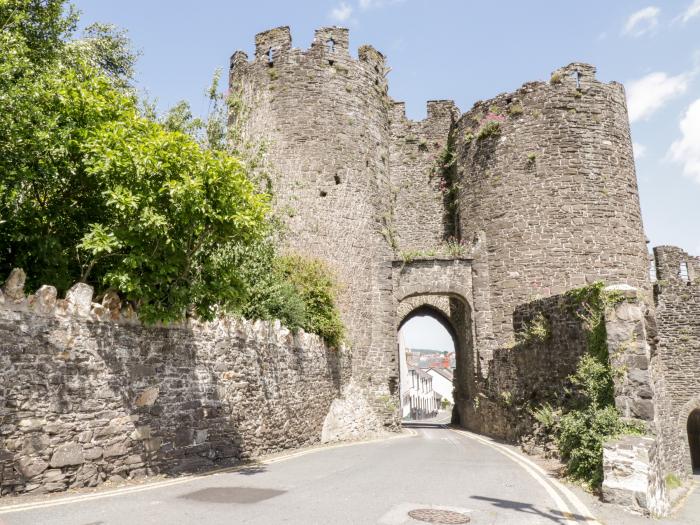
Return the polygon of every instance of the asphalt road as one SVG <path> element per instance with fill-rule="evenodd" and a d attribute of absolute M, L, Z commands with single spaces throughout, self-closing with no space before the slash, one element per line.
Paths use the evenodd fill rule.
<path fill-rule="evenodd" d="M 417 509 L 447 510 L 467 515 L 473 524 L 525 525 L 580 523 L 588 512 L 575 497 L 521 456 L 480 437 L 438 427 L 416 427 L 405 436 L 367 443 L 325 449 L 232 472 L 226 472 L 74 497 L 58 496 L 47 502 L 30 504 L 20 508 L 0 507 L 0 525 L 44 525 L 237 524 L 375 524 L 392 525 L 422 523 L 408 516 L 408 512 Z"/>

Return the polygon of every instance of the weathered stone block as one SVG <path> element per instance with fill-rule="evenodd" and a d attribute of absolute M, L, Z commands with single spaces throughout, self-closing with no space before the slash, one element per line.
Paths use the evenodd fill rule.
<path fill-rule="evenodd" d="M 128 446 L 126 441 L 122 441 L 106 446 L 103 451 L 103 457 L 106 458 L 118 456 L 122 456 L 128 453 Z"/>
<path fill-rule="evenodd" d="M 662 515 L 667 512 L 668 506 L 663 479 L 659 479 L 657 472 L 657 447 L 656 440 L 650 437 L 638 436 L 625 436 L 621 438 L 605 443 L 603 452 L 604 474 L 604 479 L 602 487 L 602 497 L 604 501 L 617 504 L 633 513 L 647 515 L 651 513 Z"/>
<path fill-rule="evenodd" d="M 142 425 L 144 426 L 138 426 L 130 435 L 131 440 L 145 440 L 151 438 L 151 429 L 150 425 Z"/>
<path fill-rule="evenodd" d="M 92 305 L 93 287 L 84 283 L 77 283 L 68 290 L 66 297 L 66 302 L 67 300 L 69 310 L 77 316 L 88 317 L 91 311 Z"/>
<path fill-rule="evenodd" d="M 158 397 L 160 391 L 159 387 L 150 387 L 144 390 L 137 398 L 134 403 L 138 407 L 146 406 L 150 406 L 154 404 Z"/>
<path fill-rule="evenodd" d="M 67 443 L 69 444 L 62 445 L 57 448 L 52 455 L 50 463 L 51 467 L 55 468 L 73 465 L 79 465 L 84 463 L 83 447 L 77 443 Z"/>
<path fill-rule="evenodd" d="M 29 419 L 22 419 L 19 423 L 19 427 L 22 431 L 27 432 L 33 432 L 38 431 L 44 429 L 45 425 L 47 424 L 46 420 L 37 418 L 31 418 Z"/>
<path fill-rule="evenodd" d="M 22 453 L 29 455 L 36 454 L 43 451 L 49 446 L 50 442 L 48 436 L 44 435 L 30 435 L 23 440 L 22 449 Z"/>
<path fill-rule="evenodd" d="M 48 314 L 54 311 L 56 305 L 57 295 L 57 289 L 53 286 L 47 285 L 43 285 L 36 292 L 33 299 L 32 305 L 36 311 L 42 314 Z"/>
<path fill-rule="evenodd" d="M 93 461 L 99 459 L 101 456 L 102 458 L 103 450 L 101 447 L 96 446 L 90 448 L 84 449 L 84 457 L 86 461 Z"/>
<path fill-rule="evenodd" d="M 19 268 L 13 269 L 2 287 L 2 291 L 5 297 L 13 301 L 19 301 L 24 299 L 24 288 L 26 277 L 25 272 Z"/>
<path fill-rule="evenodd" d="M 17 468 L 24 478 L 31 479 L 45 471 L 49 465 L 46 461 L 38 458 L 22 457 L 17 463 Z"/>

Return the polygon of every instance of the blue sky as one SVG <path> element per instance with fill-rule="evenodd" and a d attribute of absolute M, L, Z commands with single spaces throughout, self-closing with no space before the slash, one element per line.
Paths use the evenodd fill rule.
<path fill-rule="evenodd" d="M 623 81 L 627 89 L 644 223 L 651 245 L 674 244 L 700 256 L 700 0 L 645 1 L 627 0 L 550 1 L 378 0 L 279 1 L 163 0 L 78 0 L 73 3 L 83 12 L 83 24 L 99 21 L 114 23 L 128 30 L 135 45 L 143 54 L 138 66 L 138 83 L 165 108 L 182 99 L 189 100 L 196 112 L 205 110 L 203 92 L 215 68 L 226 68 L 230 54 L 240 48 L 252 54 L 254 33 L 281 25 L 291 25 L 295 47 L 307 48 L 317 27 L 336 24 L 349 27 L 352 50 L 368 42 L 387 55 L 390 66 L 390 94 L 394 99 L 406 101 L 409 118 L 424 118 L 426 99 L 453 99 L 464 112 L 476 101 L 516 89 L 525 81 L 548 79 L 552 70 L 576 60 L 596 64 L 599 79 Z"/>
<path fill-rule="evenodd" d="M 645 1 L 627 0 L 589 0 L 576 2 L 556 0 L 496 0 L 482 1 L 434 0 L 223 1 L 219 0 L 75 0 L 76 6 L 83 12 L 82 25 L 97 21 L 114 23 L 128 30 L 136 48 L 143 53 L 138 65 L 138 83 L 164 109 L 185 98 L 198 113 L 206 110 L 204 90 L 216 68 L 227 69 L 229 56 L 239 48 L 252 55 L 254 34 L 281 25 L 291 25 L 294 47 L 308 48 L 315 28 L 327 25 L 349 26 L 352 50 L 367 42 L 387 55 L 390 67 L 390 94 L 394 99 L 405 101 L 409 118 L 424 119 L 427 99 L 453 99 L 464 112 L 476 101 L 518 88 L 523 82 L 548 79 L 552 70 L 576 60 L 596 64 L 600 80 L 623 82 L 627 89 L 644 224 L 651 245 L 674 244 L 700 256 L 700 0 Z M 416 318 L 404 327 L 408 347 L 445 349 L 451 345 L 450 335 L 432 318 Z"/>

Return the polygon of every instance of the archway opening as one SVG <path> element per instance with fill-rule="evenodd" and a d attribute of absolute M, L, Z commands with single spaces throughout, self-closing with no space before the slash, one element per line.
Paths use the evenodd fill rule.
<path fill-rule="evenodd" d="M 700 472 L 700 409 L 694 409 L 688 417 L 687 427 L 688 439 L 691 457 L 692 467 L 695 473 Z"/>
<path fill-rule="evenodd" d="M 447 318 L 437 309 L 424 305 L 410 312 L 402 321 L 398 329 L 399 373 L 401 409 L 402 420 L 406 421 L 430 419 L 442 423 L 447 423 L 451 421 L 454 402 L 454 380 L 457 357 L 457 343 L 455 331 Z"/>

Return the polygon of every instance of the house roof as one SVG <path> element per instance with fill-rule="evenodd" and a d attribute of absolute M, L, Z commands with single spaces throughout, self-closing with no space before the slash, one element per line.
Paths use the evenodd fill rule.
<path fill-rule="evenodd" d="M 443 368 L 429 368 L 428 371 L 433 371 L 439 375 L 452 382 L 453 380 L 453 374 L 451 370 Z"/>

